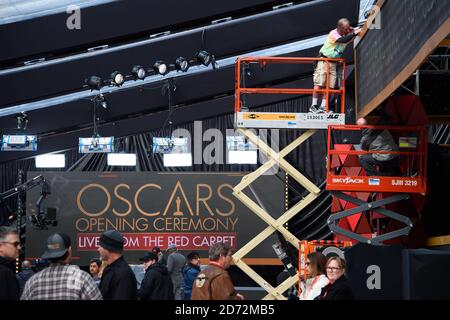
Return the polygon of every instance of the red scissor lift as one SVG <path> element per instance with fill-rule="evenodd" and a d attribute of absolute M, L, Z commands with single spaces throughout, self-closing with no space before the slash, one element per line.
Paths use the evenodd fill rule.
<path fill-rule="evenodd" d="M 420 211 L 427 189 L 426 170 L 427 148 L 427 133 L 424 126 L 366 126 L 345 125 L 328 127 L 327 185 L 326 189 L 331 191 L 333 196 L 332 212 L 334 212 L 327 221 L 330 228 L 335 234 L 335 239 L 344 240 L 354 240 L 371 244 L 381 244 L 396 238 L 408 235 L 413 225 L 413 221 L 402 210 L 401 202 L 408 201 Z M 345 143 L 348 139 L 359 140 L 361 132 L 366 129 L 382 131 L 387 130 L 400 147 L 396 152 L 360 150 L 359 142 Z M 378 176 L 367 176 L 365 170 L 361 167 L 359 155 L 392 154 L 398 156 L 397 176 L 385 176 L 382 171 Z M 390 227 L 383 230 L 381 227 L 385 221 L 389 219 Z M 400 224 L 404 224 L 402 228 L 393 229 Z M 398 209 L 401 213 L 393 211 Z"/>

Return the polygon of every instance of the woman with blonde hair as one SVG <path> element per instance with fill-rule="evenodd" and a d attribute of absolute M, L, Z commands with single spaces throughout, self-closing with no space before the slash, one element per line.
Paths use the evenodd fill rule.
<path fill-rule="evenodd" d="M 353 300 L 354 298 L 352 290 L 347 281 L 345 274 L 345 269 L 346 265 L 345 260 L 339 257 L 335 256 L 328 259 L 326 266 L 326 271 L 329 284 L 322 289 L 321 294 L 316 298 L 319 300 Z"/>
<path fill-rule="evenodd" d="M 308 278 L 304 279 L 300 282 L 300 289 L 299 300 L 313 300 L 320 295 L 322 288 L 328 284 L 329 282 L 325 274 L 326 261 L 326 257 L 322 253 L 318 252 L 311 252 L 307 257 L 306 266 L 306 270 Z"/>

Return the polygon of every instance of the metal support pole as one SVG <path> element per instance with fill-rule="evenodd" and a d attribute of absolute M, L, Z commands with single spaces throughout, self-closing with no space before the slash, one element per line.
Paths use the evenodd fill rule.
<path fill-rule="evenodd" d="M 22 228 L 23 226 L 24 207 L 23 198 L 23 191 L 18 192 L 17 203 L 17 231 L 21 247 L 21 248 L 19 252 L 19 256 L 16 260 L 16 274 L 17 272 L 18 274 L 21 261 L 21 257 L 23 253 L 24 248 L 23 247 L 24 244 L 22 240 L 23 236 Z M 18 172 L 18 185 L 21 186 L 24 182 L 24 171 L 20 170 Z"/>

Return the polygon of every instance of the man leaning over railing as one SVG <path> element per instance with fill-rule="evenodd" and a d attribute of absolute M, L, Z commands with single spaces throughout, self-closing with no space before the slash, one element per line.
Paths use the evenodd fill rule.
<path fill-rule="evenodd" d="M 319 54 L 321 58 L 342 58 L 345 49 L 348 44 L 354 40 L 361 30 L 360 28 L 352 28 L 348 19 L 344 18 L 338 21 L 337 28 L 330 32 L 324 44 L 320 50 Z M 314 75 L 313 79 L 314 83 L 314 90 L 324 89 L 326 87 L 327 79 L 327 63 L 324 61 L 318 61 L 314 71 Z M 324 113 L 326 110 L 326 95 L 315 93 L 312 100 L 312 105 L 309 110 L 311 113 Z M 329 69 L 330 75 L 329 86 L 331 89 L 335 88 L 337 80 L 337 62 L 329 62 Z M 318 105 L 319 98 L 321 101 L 320 108 Z"/>

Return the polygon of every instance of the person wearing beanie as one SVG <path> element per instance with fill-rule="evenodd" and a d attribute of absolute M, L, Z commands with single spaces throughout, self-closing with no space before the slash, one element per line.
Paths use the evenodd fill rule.
<path fill-rule="evenodd" d="M 99 288 L 103 296 L 104 300 L 137 300 L 137 282 L 133 271 L 125 260 L 123 256 L 124 239 L 121 233 L 115 230 L 108 230 L 100 236 L 99 246 L 98 250 L 103 261 L 105 261 L 107 265 L 103 272 Z"/>
<path fill-rule="evenodd" d="M 70 237 L 63 233 L 54 233 L 48 237 L 45 254 L 43 254 L 42 259 L 46 259 L 51 263 L 48 267 L 32 276 L 25 284 L 21 300 L 103 300 L 100 291 L 90 275 L 75 265 L 71 265 L 70 261 L 72 257 L 72 250 Z"/>

